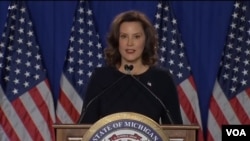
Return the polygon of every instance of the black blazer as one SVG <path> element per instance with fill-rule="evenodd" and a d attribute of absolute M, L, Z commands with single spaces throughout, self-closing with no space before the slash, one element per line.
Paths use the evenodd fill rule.
<path fill-rule="evenodd" d="M 145 115 L 152 119 L 158 123 L 160 118 L 163 124 L 170 124 L 170 122 L 163 107 L 157 99 L 149 92 L 135 80 L 130 75 L 122 73 L 116 69 L 111 67 L 104 67 L 100 68 L 96 68 L 91 77 L 87 88 L 84 100 L 84 107 L 96 96 L 102 93 L 100 96 L 91 103 L 84 113 L 82 120 L 78 123 L 87 123 L 92 124 L 101 118 L 110 114 L 121 112 L 134 112 Z M 139 75 L 133 75 L 153 92 L 156 96 L 162 100 L 166 107 L 169 111 L 172 118 L 175 124 L 182 124 L 182 119 L 181 117 L 178 96 L 175 85 L 172 79 L 170 74 L 167 70 L 156 67 L 150 67 L 147 71 Z"/>

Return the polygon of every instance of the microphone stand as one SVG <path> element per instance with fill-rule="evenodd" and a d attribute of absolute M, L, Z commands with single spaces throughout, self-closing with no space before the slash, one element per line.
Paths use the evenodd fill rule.
<path fill-rule="evenodd" d="M 124 67 L 125 71 L 127 71 L 128 75 L 129 73 L 131 77 L 135 80 L 143 87 L 156 99 L 157 99 L 158 103 L 159 101 L 160 103 L 164 109 L 167 116 L 171 124 L 174 124 L 174 122 L 171 116 L 170 117 L 170 113 L 169 111 L 165 105 L 160 98 L 159 98 L 147 87 L 140 81 L 131 74 L 132 68 L 133 70 L 133 65 L 127 65 L 127 63 Z"/>

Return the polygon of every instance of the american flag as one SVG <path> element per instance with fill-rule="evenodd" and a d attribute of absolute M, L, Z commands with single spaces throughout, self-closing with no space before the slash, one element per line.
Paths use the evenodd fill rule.
<path fill-rule="evenodd" d="M 250 124 L 250 60 L 250 1 L 236 1 L 234 5 L 234 9 L 226 43 L 224 52 L 223 53 L 219 71 L 217 77 L 210 102 L 210 106 L 208 118 L 208 132 L 207 141 L 220 141 L 222 137 L 221 125 L 226 124 Z"/>
<path fill-rule="evenodd" d="M 55 139 L 54 135 L 54 131 L 52 126 L 55 121 L 55 117 L 54 104 L 47 77 L 46 71 L 43 65 L 42 58 L 35 36 L 33 29 L 32 21 L 30 19 L 27 7 L 24 1 L 20 2 L 16 2 L 12 1 L 8 8 L 8 13 L 4 31 L 2 34 L 0 42 L 0 119 L 0 140 L 5 141 L 45 141 L 52 141 Z"/>
<path fill-rule="evenodd" d="M 60 91 L 56 114 L 57 114 L 57 123 L 76 123 L 81 113 L 83 102 L 83 98 L 86 87 L 90 76 L 94 68 L 103 66 L 103 49 L 101 44 L 99 41 L 99 36 L 96 31 L 93 19 L 93 14 L 87 1 L 80 1 L 78 4 L 74 19 L 69 45 L 61 79 L 60 84 Z"/>
<path fill-rule="evenodd" d="M 198 141 L 203 141 L 203 136 L 201 118 L 198 97 L 194 81 L 188 61 L 185 52 L 184 44 L 181 39 L 181 36 L 178 30 L 177 21 L 174 16 L 171 10 L 170 3 L 167 1 L 162 1 L 157 4 L 157 10 L 155 22 L 155 27 L 157 30 L 159 38 L 159 49 L 160 65 L 164 67 L 169 69 L 170 73 L 171 73 L 176 84 L 179 96 L 181 112 L 184 125 L 185 124 L 196 124 L 200 126 L 198 134 Z"/>

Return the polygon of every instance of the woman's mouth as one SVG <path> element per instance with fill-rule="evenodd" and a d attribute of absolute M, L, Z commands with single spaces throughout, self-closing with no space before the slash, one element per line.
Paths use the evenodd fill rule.
<path fill-rule="evenodd" d="M 127 49 L 125 50 L 127 54 L 128 52 L 130 54 L 135 52 L 135 50 L 133 49 Z"/>

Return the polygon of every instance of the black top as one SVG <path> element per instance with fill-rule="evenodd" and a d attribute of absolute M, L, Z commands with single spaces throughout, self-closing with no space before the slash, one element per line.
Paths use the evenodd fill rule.
<path fill-rule="evenodd" d="M 168 110 L 175 124 L 182 124 L 178 96 L 175 85 L 168 71 L 155 67 L 151 67 L 145 72 L 139 75 L 134 75 L 134 77 L 128 74 L 125 74 L 112 67 L 104 67 L 100 68 L 96 68 L 91 77 L 88 86 L 85 97 L 83 109 L 82 114 L 83 114 L 79 122 L 80 123 L 87 123 L 92 124 L 101 118 L 110 114 L 121 112 L 134 112 L 145 115 L 159 123 L 160 116 L 163 124 L 170 124 L 169 118 L 166 116 L 166 112 L 156 97 L 160 99 Z M 145 88 L 137 81 L 134 79 L 136 79 L 143 83 L 152 93 L 151 93 Z M 153 96 L 153 94 L 157 96 Z"/>

